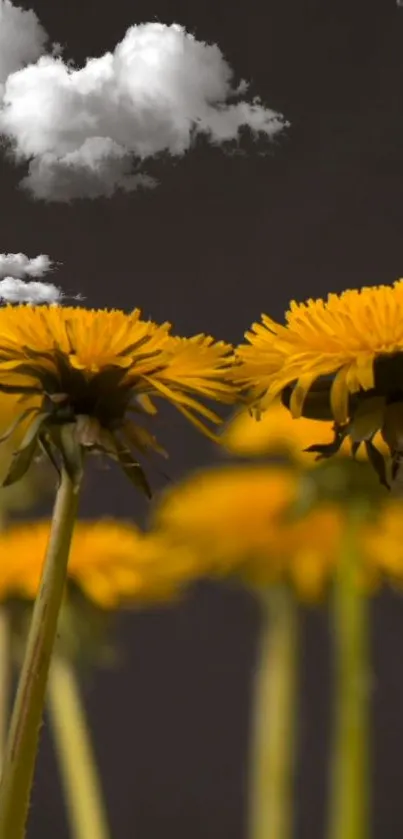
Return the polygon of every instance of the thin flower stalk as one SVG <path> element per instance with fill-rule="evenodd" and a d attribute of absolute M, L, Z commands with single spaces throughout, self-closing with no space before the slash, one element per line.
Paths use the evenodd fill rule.
<path fill-rule="evenodd" d="M 55 504 L 49 542 L 38 594 L 35 602 L 27 644 L 11 720 L 0 787 L 0 839 L 24 839 L 31 789 L 33 778 L 49 668 L 56 635 L 58 617 L 62 601 L 70 547 L 77 510 L 79 481 L 74 482 L 63 469 Z"/>
<path fill-rule="evenodd" d="M 296 717 L 295 712 L 298 626 L 296 601 L 291 591 L 285 587 L 274 587 L 264 592 L 259 657 L 256 675 L 252 738 L 249 839 L 291 839 L 293 827 L 293 778 L 294 774 Z"/>
<path fill-rule="evenodd" d="M 2 771 L 5 749 L 9 717 L 10 684 L 11 678 L 11 665 L 10 634 L 9 617 L 7 608 L 3 603 L 0 607 L 0 772 Z"/>
<path fill-rule="evenodd" d="M 52 662 L 49 679 L 48 694 L 48 701 L 53 739 L 57 755 L 72 839 L 110 839 L 108 821 L 88 725 L 74 668 L 65 656 L 55 655 Z"/>
<path fill-rule="evenodd" d="M 358 555 L 356 539 L 361 517 L 359 511 L 350 514 L 344 547 L 336 572 L 334 587 L 333 612 L 335 653 L 335 715 L 331 773 L 329 839 L 368 839 L 370 827 L 369 818 L 370 720 L 370 676 L 369 653 L 368 595 L 357 582 L 357 567 Z"/>

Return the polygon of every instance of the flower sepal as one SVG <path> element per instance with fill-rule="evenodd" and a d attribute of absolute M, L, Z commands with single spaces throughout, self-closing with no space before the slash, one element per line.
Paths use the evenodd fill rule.
<path fill-rule="evenodd" d="M 24 477 L 32 463 L 38 447 L 38 441 L 45 426 L 51 415 L 47 412 L 37 412 L 36 416 L 32 420 L 20 445 L 13 453 L 10 466 L 1 485 L 4 487 L 10 486 Z"/>
<path fill-rule="evenodd" d="M 334 438 L 332 442 L 320 444 L 312 444 L 303 450 L 308 453 L 313 453 L 317 455 L 316 460 L 322 460 L 333 456 L 338 453 L 348 433 L 348 429 L 346 427 L 334 426 Z"/>
<path fill-rule="evenodd" d="M 134 458 L 129 448 L 124 445 L 120 440 L 115 437 L 114 438 L 116 449 L 116 458 L 125 474 L 130 480 L 135 487 L 141 489 L 146 496 L 151 500 L 152 494 L 151 489 L 144 472 L 138 461 Z"/>

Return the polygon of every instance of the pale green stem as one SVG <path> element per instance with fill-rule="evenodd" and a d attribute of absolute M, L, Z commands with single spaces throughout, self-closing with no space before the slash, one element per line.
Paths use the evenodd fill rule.
<path fill-rule="evenodd" d="M 0 774 L 2 769 L 4 757 L 7 731 L 8 729 L 10 691 L 11 671 L 10 638 L 9 616 L 7 607 L 4 603 L 0 605 Z"/>
<path fill-rule="evenodd" d="M 6 605 L 4 602 L 0 604 L 0 777 L 2 772 L 6 743 L 9 720 L 10 706 L 11 680 L 11 637 L 9 613 Z M 0 505 L 0 532 L 5 529 L 7 521 L 6 511 L 4 506 Z"/>
<path fill-rule="evenodd" d="M 286 588 L 273 588 L 266 595 L 263 602 L 260 651 L 255 684 L 255 705 L 253 711 L 250 805 L 250 825 L 248 839 L 290 839 L 293 828 L 293 789 L 295 750 L 295 712 L 298 626 L 297 615 L 297 605 L 291 591 Z"/>
<path fill-rule="evenodd" d="M 54 744 L 56 749 L 71 829 L 72 839 L 110 839 L 106 812 L 103 801 L 99 777 L 79 688 L 72 664 L 67 659 L 56 655 L 52 661 L 48 689 L 48 698 Z"/>
<path fill-rule="evenodd" d="M 370 684 L 368 596 L 358 582 L 358 565 L 359 559 L 356 536 L 361 517 L 350 513 L 345 541 L 334 585 L 333 616 L 335 655 L 335 685 L 334 692 L 335 712 L 330 801 L 329 839 L 368 839 L 370 834 L 369 801 L 370 701 Z"/>
<path fill-rule="evenodd" d="M 63 472 L 55 503 L 50 536 L 39 588 L 33 611 L 26 649 L 12 714 L 0 786 L 0 839 L 24 839 L 29 803 L 45 697 L 49 667 L 56 634 L 58 617 L 62 601 L 70 547 L 78 505 L 78 485 L 73 483 L 65 472 Z"/>

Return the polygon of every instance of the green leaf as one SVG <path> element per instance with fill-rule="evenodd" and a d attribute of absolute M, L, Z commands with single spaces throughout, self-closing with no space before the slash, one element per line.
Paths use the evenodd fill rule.
<path fill-rule="evenodd" d="M 10 467 L 2 486 L 9 486 L 22 478 L 25 474 L 30 466 L 38 444 L 38 436 L 41 428 L 49 418 L 49 414 L 41 412 L 37 416 L 31 423 L 21 444 L 18 450 L 14 452 Z"/>

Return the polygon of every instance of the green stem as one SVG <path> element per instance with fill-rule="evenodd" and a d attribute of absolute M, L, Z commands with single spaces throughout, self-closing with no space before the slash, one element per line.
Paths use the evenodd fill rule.
<path fill-rule="evenodd" d="M 40 584 L 33 611 L 27 644 L 10 725 L 0 789 L 0 839 L 20 839 L 24 837 L 44 703 L 50 661 L 56 634 L 58 617 L 63 595 L 69 553 L 78 504 L 78 485 L 73 483 L 64 471 L 55 502 L 50 536 Z"/>
<path fill-rule="evenodd" d="M 10 635 L 9 616 L 7 607 L 4 603 L 0 605 L 0 774 L 2 769 L 4 758 L 6 739 L 6 734 L 8 729 L 9 713 L 10 685 L 11 670 L 10 647 Z"/>
<path fill-rule="evenodd" d="M 370 830 L 369 817 L 369 755 L 370 729 L 369 711 L 370 681 L 368 608 L 368 596 L 358 582 L 358 565 L 359 557 L 356 544 L 356 531 L 362 517 L 351 513 L 347 527 L 345 543 L 340 560 L 334 586 L 333 614 L 335 653 L 335 726 L 332 758 L 329 839 L 368 839 Z"/>
<path fill-rule="evenodd" d="M 254 728 L 252 735 L 252 765 L 249 839 L 290 839 L 293 828 L 293 782 L 295 751 L 295 709 L 298 629 L 297 620 L 297 606 L 291 591 L 285 588 L 272 588 L 264 599 L 260 645 L 260 658 L 256 675 L 255 691 Z"/>
<path fill-rule="evenodd" d="M 106 813 L 103 802 L 99 778 L 79 689 L 73 667 L 66 658 L 55 656 L 51 665 L 48 690 L 48 698 L 54 742 L 57 753 L 71 828 L 71 836 L 76 839 L 110 839 Z"/>

